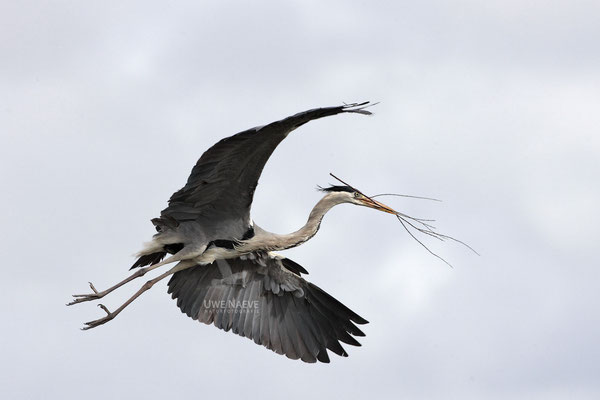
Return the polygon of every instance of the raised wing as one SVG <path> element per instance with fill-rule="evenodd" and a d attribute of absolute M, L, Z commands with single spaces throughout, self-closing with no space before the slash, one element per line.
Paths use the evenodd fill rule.
<path fill-rule="evenodd" d="M 161 212 L 161 220 L 166 223 L 175 224 L 185 221 L 199 221 L 207 229 L 217 229 L 219 234 L 226 233 L 233 237 L 222 237 L 222 239 L 239 239 L 248 228 L 250 221 L 250 208 L 257 183 L 265 164 L 278 144 L 294 129 L 312 120 L 345 112 L 372 114 L 363 108 L 368 107 L 368 102 L 334 107 L 314 109 L 306 111 L 267 125 L 250 129 L 219 141 L 204 153 L 193 168 L 185 186 L 171 196 L 168 207 Z"/>
<path fill-rule="evenodd" d="M 258 253 L 231 260 L 219 260 L 209 265 L 195 267 L 175 273 L 168 284 L 168 291 L 177 302 L 178 307 L 190 317 L 206 324 L 214 324 L 217 328 L 232 332 L 249 339 L 291 359 L 300 359 L 306 362 L 329 362 L 328 349 L 341 356 L 348 355 L 339 342 L 360 346 L 353 336 L 365 336 L 355 324 L 367 324 L 365 320 L 321 289 L 286 269 L 281 257 L 265 253 Z"/>

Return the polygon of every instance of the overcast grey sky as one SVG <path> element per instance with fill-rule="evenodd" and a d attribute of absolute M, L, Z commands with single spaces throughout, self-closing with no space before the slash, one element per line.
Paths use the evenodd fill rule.
<path fill-rule="evenodd" d="M 462 1 L 455 2 L 355 1 L 149 2 L 2 1 L 0 5 L 0 119 L 1 235 L 4 261 L 0 306 L 2 318 L 0 393 L 6 399 L 208 398 L 212 397 L 281 398 L 541 399 L 600 398 L 599 228 L 600 124 L 600 4 L 594 1 Z M 481 258 L 454 244 L 426 242 L 456 267 L 449 268 L 412 241 L 393 217 L 360 207 L 338 206 L 326 216 L 321 231 L 311 242 L 285 253 L 310 271 L 309 279 L 369 320 L 360 349 L 349 346 L 350 358 L 333 357 L 330 365 L 309 365 L 281 357 L 238 336 L 199 324 L 181 314 L 161 282 L 112 322 L 93 331 L 81 332 L 82 323 L 103 315 L 92 303 L 66 308 L 71 293 L 86 292 L 88 279 L 101 289 L 126 276 L 134 252 L 154 233 L 149 220 L 160 213 L 171 193 L 182 186 L 199 155 L 219 138 L 311 108 L 365 100 L 378 101 L 374 116 L 342 115 L 307 124 L 286 139 L 268 162 L 256 193 L 252 213 L 258 224 L 274 232 L 290 232 L 301 226 L 320 195 L 314 188 L 329 183 L 332 171 L 367 193 L 396 192 L 442 198 L 443 204 L 390 197 L 385 203 L 412 215 L 435 218 L 440 231 L 466 241 L 481 253 Z M 113 309 L 136 290 L 140 282 L 112 294 L 103 302 Z"/>

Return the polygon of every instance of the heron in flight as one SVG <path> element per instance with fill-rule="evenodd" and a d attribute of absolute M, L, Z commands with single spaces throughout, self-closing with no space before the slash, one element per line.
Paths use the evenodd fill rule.
<path fill-rule="evenodd" d="M 307 362 L 329 362 L 327 349 L 341 356 L 348 356 L 340 342 L 357 346 L 361 345 L 353 336 L 365 336 L 357 326 L 368 322 L 321 289 L 303 278 L 308 273 L 301 265 L 275 252 L 297 246 L 311 239 L 317 232 L 324 216 L 333 206 L 346 203 L 368 207 L 398 216 L 403 215 L 345 183 L 320 189 L 324 195 L 313 208 L 305 225 L 293 233 L 277 234 L 263 230 L 250 219 L 250 209 L 258 180 L 265 164 L 277 146 L 291 132 L 309 121 L 342 113 L 370 115 L 369 102 L 324 108 L 312 109 L 266 125 L 250 129 L 219 141 L 203 154 L 194 167 L 184 187 L 173 194 L 159 217 L 151 220 L 157 232 L 138 254 L 132 267 L 136 272 L 110 288 L 99 292 L 90 282 L 91 294 L 74 295 L 70 305 L 99 299 L 116 289 L 150 271 L 168 264 L 175 264 L 170 269 L 145 283 L 129 300 L 112 312 L 104 305 L 98 304 L 107 314 L 102 318 L 85 323 L 84 329 L 91 329 L 112 320 L 141 294 L 169 275 L 168 290 L 183 313 L 196 320 L 245 337 L 280 354 Z"/>

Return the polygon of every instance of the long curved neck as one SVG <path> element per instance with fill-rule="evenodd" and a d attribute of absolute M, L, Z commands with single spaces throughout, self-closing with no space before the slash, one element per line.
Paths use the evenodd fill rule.
<path fill-rule="evenodd" d="M 273 250 L 282 250 L 297 246 L 311 239 L 316 234 L 320 227 L 321 222 L 325 214 L 334 206 L 343 202 L 338 198 L 329 196 L 325 196 L 314 206 L 310 213 L 306 224 L 301 228 L 293 233 L 285 234 L 266 233 L 265 237 L 256 244 L 264 249 Z"/>

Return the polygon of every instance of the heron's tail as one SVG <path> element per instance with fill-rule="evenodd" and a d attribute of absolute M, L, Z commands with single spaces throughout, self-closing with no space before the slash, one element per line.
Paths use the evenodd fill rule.
<path fill-rule="evenodd" d="M 135 268 L 142 267 L 159 263 L 166 256 L 167 252 L 165 250 L 160 252 L 156 252 L 154 253 L 141 255 L 137 260 L 132 266 L 130 270 Z"/>

